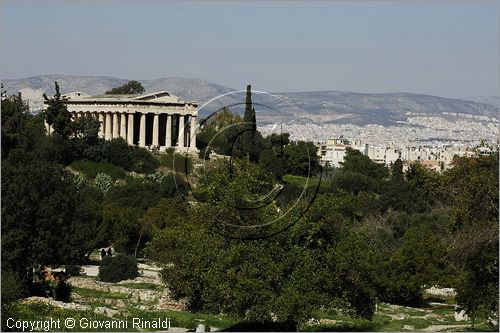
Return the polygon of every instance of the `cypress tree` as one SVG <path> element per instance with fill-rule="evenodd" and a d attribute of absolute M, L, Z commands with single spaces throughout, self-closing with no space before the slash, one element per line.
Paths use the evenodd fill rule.
<path fill-rule="evenodd" d="M 251 91 L 251 85 L 247 85 L 245 111 L 243 120 L 245 124 L 244 127 L 245 132 L 242 135 L 242 142 L 243 154 L 246 155 L 247 159 L 252 162 L 256 162 L 258 158 L 257 157 L 255 143 L 256 123 L 256 119 L 255 110 L 252 106 Z"/>
<path fill-rule="evenodd" d="M 252 108 L 251 89 L 251 85 L 247 85 L 246 98 L 245 109 L 244 118 L 244 122 L 252 122 Z"/>
<path fill-rule="evenodd" d="M 1 99 L 2 101 L 6 100 L 7 96 L 7 92 L 8 91 L 4 90 L 4 85 L 2 81 L 0 90 L 1 94 Z"/>
<path fill-rule="evenodd" d="M 58 83 L 55 81 L 55 89 L 56 93 L 50 100 L 44 92 L 43 97 L 47 102 L 48 106 L 45 112 L 45 119 L 49 125 L 53 126 L 55 132 L 64 138 L 68 137 L 72 134 L 72 130 L 70 124 L 72 120 L 72 116 L 65 105 L 66 99 L 61 95 Z"/>

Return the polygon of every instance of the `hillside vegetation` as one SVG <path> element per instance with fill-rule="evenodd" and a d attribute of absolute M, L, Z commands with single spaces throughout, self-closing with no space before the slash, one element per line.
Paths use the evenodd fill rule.
<path fill-rule="evenodd" d="M 199 318 L 220 329 L 341 330 L 391 330 L 450 329 L 452 324 L 457 329 L 498 330 L 498 153 L 472 158 L 456 158 L 452 169 L 438 173 L 416 163 L 403 173 L 401 160 L 388 168 L 353 150 L 348 150 L 342 169 L 320 168 L 315 146 L 311 142 L 291 141 L 287 135 L 263 137 L 255 128 L 255 115 L 249 86 L 242 124 L 237 122 L 238 116 L 227 110 L 224 119 L 237 129 L 217 135 L 218 122 L 207 123 L 196 140 L 200 152 L 210 146 L 220 157 L 203 161 L 204 155 L 178 158 L 171 150 L 162 155 L 126 144 L 122 139 L 100 140 L 94 119 L 84 117 L 72 120 L 58 94 L 50 99 L 48 112 L 54 121 L 55 134 L 46 135 L 42 115 L 30 115 L 26 103 L 13 96 L 2 102 L 2 313 L 17 318 L 81 315 L 110 306 L 106 313 L 114 318 L 165 315 L 178 319 L 181 327 L 193 329 Z M 121 286 L 89 277 L 77 277 L 75 266 L 100 266 L 96 253 L 111 246 L 114 252 L 128 255 L 128 262 L 147 260 L 148 268 L 138 268 L 138 277 Z M 454 288 L 453 298 L 432 299 L 425 292 L 432 286 Z M 78 300 L 83 307 L 65 312 L 52 299 L 68 302 Z M 151 299 L 149 303 L 137 295 L 138 283 L 144 282 Z M 469 318 L 462 322 L 454 317 L 455 307 Z M 158 268 L 150 280 L 146 274 L 153 265 Z M 165 312 L 166 305 L 175 305 L 177 313 Z M 208 145 L 216 135 L 220 137 L 214 147 Z M 49 273 L 49 269 L 65 268 L 65 272 Z M 2 315 L 2 329 L 6 329 L 6 315 Z M 436 300 L 441 308 L 431 307 Z M 179 163 L 189 167 L 178 170 Z"/>

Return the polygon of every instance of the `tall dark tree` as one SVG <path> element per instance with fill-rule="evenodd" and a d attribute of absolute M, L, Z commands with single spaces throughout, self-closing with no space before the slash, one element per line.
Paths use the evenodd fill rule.
<path fill-rule="evenodd" d="M 449 223 L 455 235 L 451 250 L 453 261 L 461 270 L 456 286 L 457 294 L 456 300 L 459 308 L 463 309 L 472 320 L 489 318 L 498 320 L 499 264 L 498 244 L 499 184 L 499 171 L 498 153 L 488 156 L 481 156 L 474 158 L 457 158 L 454 167 L 443 174 L 444 180 L 438 193 L 440 199 L 452 208 Z"/>
<path fill-rule="evenodd" d="M 75 139 L 79 139 L 89 144 L 95 144 L 99 138 L 98 134 L 99 132 L 100 124 L 98 120 L 90 116 L 84 116 L 77 119 L 71 123 L 71 130 L 73 134 Z"/>
<path fill-rule="evenodd" d="M 200 158 L 208 158 L 210 152 L 213 151 L 218 154 L 227 155 L 231 154 L 232 145 L 240 129 L 241 118 L 238 114 L 231 112 L 228 107 L 224 107 L 223 109 L 202 122 L 202 126 L 200 130 L 197 134 L 196 140 Z M 208 153 L 205 151 L 209 150 Z"/>
<path fill-rule="evenodd" d="M 58 83 L 55 81 L 55 87 L 56 93 L 53 97 L 49 99 L 46 94 L 42 95 L 49 105 L 45 111 L 45 119 L 49 125 L 53 126 L 55 133 L 63 137 L 64 138 L 68 138 L 72 133 L 72 129 L 70 124 L 72 120 L 72 114 L 67 110 L 67 106 L 65 105 L 66 99 L 63 97 L 61 95 Z"/>
<path fill-rule="evenodd" d="M 2 219 L 2 262 L 18 274 L 25 286 L 29 286 L 32 281 L 31 276 L 33 269 L 39 266 L 73 264 L 84 258 L 89 249 L 90 241 L 94 236 L 96 221 L 93 210 L 88 207 L 86 201 L 79 192 L 75 189 L 72 175 L 56 164 L 40 160 L 36 154 L 20 150 L 10 152 L 8 159 L 2 162 L 2 195 L 9 199 L 3 201 L 1 213 Z"/>
<path fill-rule="evenodd" d="M 319 163 L 319 157 L 317 154 L 317 147 L 311 142 L 298 141 L 294 141 L 289 144 L 283 148 L 284 155 L 288 168 L 287 173 L 300 176 L 304 176 L 306 177 L 316 175 L 320 168 Z"/>
<path fill-rule="evenodd" d="M 243 120 L 245 124 L 242 130 L 244 131 L 242 134 L 242 147 L 243 153 L 249 161 L 254 162 L 258 162 L 258 155 L 256 151 L 256 130 L 257 132 L 255 110 L 252 105 L 251 92 L 251 85 L 247 85 L 246 98 L 245 107 L 245 111 Z"/>
<path fill-rule="evenodd" d="M 351 148 L 346 148 L 346 155 L 342 164 L 344 170 L 350 171 L 361 174 L 365 176 L 369 177 L 374 180 L 380 180 L 388 176 L 388 171 L 386 167 L 373 161 L 367 156 L 363 154 L 359 151 Z"/>
<path fill-rule="evenodd" d="M 30 117 L 28 104 L 24 102 L 17 96 L 12 96 L 1 101 L 1 149 L 2 147 L 1 153 L 2 159 L 6 158 L 11 149 L 21 146 L 28 146 L 25 142 L 28 137 L 27 130 Z"/>
<path fill-rule="evenodd" d="M 251 85 L 247 85 L 246 98 L 245 105 L 244 122 L 252 122 L 255 118 L 255 111 L 252 105 L 251 90 Z"/>
<path fill-rule="evenodd" d="M 391 167 L 391 178 L 395 180 L 403 180 L 404 178 L 403 165 L 402 160 L 398 158 Z"/>
<path fill-rule="evenodd" d="M 6 99 L 7 97 L 7 93 L 5 89 L 4 91 L 4 85 L 2 82 L 1 85 L 0 91 L 1 99 L 2 101 Z"/>
<path fill-rule="evenodd" d="M 63 169 L 61 165 L 53 163 L 59 159 L 53 157 L 60 153 L 51 154 L 48 150 L 57 151 L 61 149 L 60 141 L 67 141 L 58 135 L 51 137 L 45 135 L 42 115 L 34 116 L 29 114 L 27 104 L 18 97 L 12 96 L 2 101 L 2 160 L 1 171 L 2 199 L 1 219 L 2 269 L 4 269 L 21 282 L 25 290 L 33 285 L 33 269 L 39 266 L 73 264 L 82 259 L 91 249 L 90 242 L 94 236 L 94 227 L 98 223 L 96 210 L 88 205 L 88 199 L 92 199 L 94 195 L 84 196 L 75 185 L 74 176 Z M 53 100 L 61 100 L 58 90 L 58 97 Z"/>

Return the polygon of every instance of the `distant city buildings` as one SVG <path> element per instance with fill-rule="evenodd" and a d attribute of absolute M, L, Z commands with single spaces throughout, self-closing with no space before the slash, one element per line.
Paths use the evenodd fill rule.
<path fill-rule="evenodd" d="M 455 157 L 469 157 L 493 153 L 497 149 L 490 145 L 484 145 L 476 147 L 470 147 L 462 145 L 420 146 L 406 146 L 400 147 L 393 145 L 378 145 L 376 146 L 361 142 L 360 140 L 349 140 L 341 136 L 338 138 L 332 138 L 318 144 L 319 149 L 318 154 L 321 158 L 320 163 L 325 166 L 341 167 L 345 157 L 348 148 L 356 150 L 367 156 L 373 161 L 390 166 L 398 159 L 402 159 L 404 171 L 413 163 L 420 163 L 430 168 L 438 171 L 451 168 Z"/>
<path fill-rule="evenodd" d="M 437 147 L 443 145 L 477 147 L 484 141 L 488 144 L 497 145 L 499 137 L 499 123 L 497 119 L 490 119 L 486 120 L 481 116 L 466 117 L 460 114 L 456 116 L 445 114 L 443 118 L 450 117 L 454 119 L 448 120 L 437 117 L 418 117 L 412 114 L 408 118 L 407 124 L 384 125 L 368 124 L 364 125 L 328 123 L 318 124 L 310 122 L 306 123 L 301 123 L 290 121 L 282 124 L 282 131 L 290 134 L 290 140 L 314 141 L 324 142 L 331 138 L 333 133 L 340 133 L 346 138 L 354 138 L 375 147 L 395 146 L 400 147 L 411 147 L 426 146 Z M 259 130 L 265 136 L 276 132 L 276 124 L 263 124 L 259 126 Z"/>

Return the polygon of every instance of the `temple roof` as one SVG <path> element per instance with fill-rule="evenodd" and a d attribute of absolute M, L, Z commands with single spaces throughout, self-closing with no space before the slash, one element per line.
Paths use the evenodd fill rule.
<path fill-rule="evenodd" d="M 125 102 L 132 103 L 142 103 L 147 102 L 158 103 L 181 104 L 197 105 L 197 102 L 186 102 L 180 99 L 178 96 L 174 95 L 167 91 L 159 91 L 145 94 L 108 94 L 92 96 L 82 92 L 74 92 L 62 95 L 64 97 L 71 103 L 72 102 L 76 103 L 81 102 L 87 103 L 90 102 L 114 102 L 121 103 Z"/>

